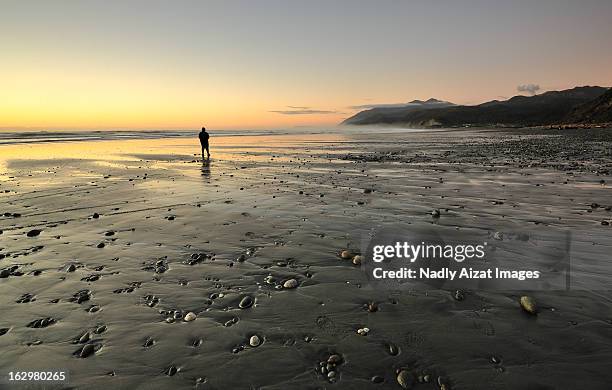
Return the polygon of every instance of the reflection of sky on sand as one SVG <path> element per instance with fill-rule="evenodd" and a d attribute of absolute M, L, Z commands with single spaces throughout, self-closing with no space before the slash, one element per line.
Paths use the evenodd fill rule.
<path fill-rule="evenodd" d="M 210 179 L 211 173 L 211 168 L 212 162 L 210 159 L 206 159 L 202 161 L 202 170 L 201 168 L 202 173 L 202 177 L 208 180 Z"/>
<path fill-rule="evenodd" d="M 177 138 L 146 139 L 138 140 L 87 141 L 75 142 L 56 142 L 40 144 L 17 144 L 0 146 L 0 167 L 5 171 L 11 170 L 11 162 L 29 160 L 96 160 L 100 164 L 111 166 L 121 166 L 121 162 L 142 160 L 189 161 L 200 158 L 200 148 L 196 135 L 193 139 Z M 292 134 L 290 135 L 231 136 L 217 136 L 211 139 L 211 147 L 214 158 L 219 160 L 230 159 L 234 160 L 242 158 L 247 155 L 249 159 L 265 158 L 261 156 L 288 148 L 295 148 L 305 151 L 316 151 L 323 145 L 330 142 L 340 142 L 346 139 L 342 134 Z"/>
<path fill-rule="evenodd" d="M 185 169 L 185 163 L 201 162 L 200 146 L 195 133 L 193 138 L 168 138 L 35 143 L 0 145 L 0 182 L 14 181 L 32 174 L 34 180 L 37 175 L 61 170 L 64 177 L 55 179 L 48 176 L 36 182 L 36 186 L 42 188 L 52 186 L 60 181 L 69 182 L 71 177 L 77 178 L 90 177 L 94 179 L 99 178 L 103 171 L 115 171 L 114 176 L 121 175 L 131 176 L 130 170 L 145 165 L 150 169 L 161 170 L 180 170 L 183 175 L 203 178 L 209 181 L 211 176 L 211 167 L 214 163 L 219 168 L 224 162 L 241 161 L 254 163 L 268 161 L 283 162 L 300 155 L 307 156 L 321 152 L 325 149 L 328 153 L 330 145 L 345 141 L 347 136 L 337 134 L 291 134 L 224 136 L 216 136 L 211 139 L 212 159 L 201 166 L 202 170 Z"/>

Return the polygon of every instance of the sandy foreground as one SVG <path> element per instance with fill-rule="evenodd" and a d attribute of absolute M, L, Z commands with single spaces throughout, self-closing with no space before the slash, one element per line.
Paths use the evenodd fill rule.
<path fill-rule="evenodd" d="M 202 163 L 196 138 L 67 142 L 0 145 L 0 372 L 35 370 L 68 370 L 68 384 L 44 388 L 105 389 L 354 389 L 399 388 L 397 372 L 404 369 L 403 383 L 414 389 L 609 389 L 612 385 L 612 257 L 612 131 L 460 131 L 343 133 L 212 137 L 212 160 Z M 502 291 L 476 288 L 463 290 L 461 299 L 451 289 L 383 288 L 370 284 L 362 268 L 337 256 L 345 248 L 357 254 L 372 230 L 390 223 L 454 230 L 489 236 L 509 230 L 555 232 L 557 238 L 569 231 L 576 277 L 570 290 Z M 519 297 L 528 294 L 536 299 L 540 310 L 534 317 L 521 310 Z M 330 374 L 325 362 L 334 354 L 340 355 Z M 290 278 L 298 281 L 295 288 L 282 287 Z M 189 311 L 198 317 L 193 321 L 182 320 Z M 356 333 L 367 326 L 367 336 Z M 1 383 L 3 389 L 17 386 Z"/>

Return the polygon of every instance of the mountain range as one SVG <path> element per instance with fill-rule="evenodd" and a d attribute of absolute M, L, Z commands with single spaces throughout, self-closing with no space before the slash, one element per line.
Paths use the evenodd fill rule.
<path fill-rule="evenodd" d="M 563 124 L 594 123 L 612 122 L 612 89 L 595 86 L 584 86 L 560 91 L 552 91 L 532 96 L 516 96 L 504 101 L 495 100 L 477 105 L 456 105 L 452 103 L 435 99 L 423 101 L 417 100 L 412 101 L 403 106 L 383 107 L 375 107 L 360 112 L 342 122 L 345 125 L 388 125 L 412 127 L 483 127 L 487 126 L 506 127 L 539 126 Z"/>

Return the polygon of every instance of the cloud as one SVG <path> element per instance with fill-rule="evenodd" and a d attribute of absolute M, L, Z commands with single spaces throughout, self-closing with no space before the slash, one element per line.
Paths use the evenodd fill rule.
<path fill-rule="evenodd" d="M 372 104 L 356 105 L 350 106 L 347 108 L 354 110 L 361 110 L 377 108 L 395 108 L 404 107 L 410 104 L 406 103 L 391 103 L 387 104 L 381 103 L 383 104 Z"/>
<path fill-rule="evenodd" d="M 335 114 L 339 112 L 335 111 L 313 109 L 309 107 L 297 106 L 286 106 L 291 110 L 270 110 L 269 112 L 285 115 L 302 115 L 325 114 Z"/>
<path fill-rule="evenodd" d="M 536 84 L 524 84 L 522 85 L 518 85 L 517 87 L 517 91 L 520 92 L 527 92 L 533 95 L 537 93 L 540 89 L 540 86 Z"/>

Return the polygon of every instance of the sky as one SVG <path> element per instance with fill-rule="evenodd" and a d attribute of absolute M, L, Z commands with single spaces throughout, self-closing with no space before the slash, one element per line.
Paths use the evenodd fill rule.
<path fill-rule="evenodd" d="M 196 129 L 204 125 L 211 129 L 252 129 L 334 125 L 365 107 L 381 104 L 395 104 L 433 97 L 459 104 L 472 104 L 534 92 L 530 84 L 541 87 L 537 93 L 583 85 L 612 86 L 612 1 L 607 0 L 419 1 L 304 0 L 186 1 L 128 0 L 124 1 L 0 0 L 0 131 L 34 129 Z"/>

